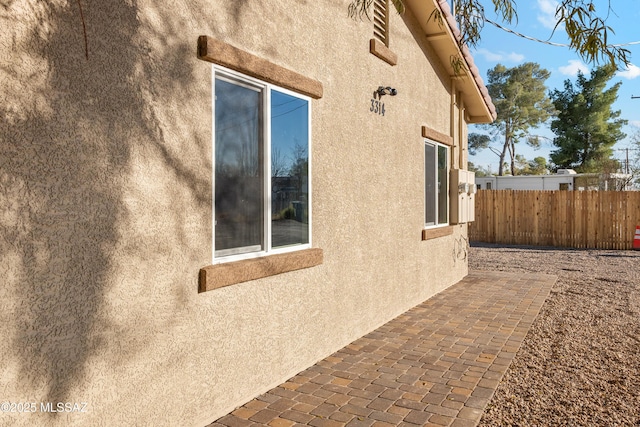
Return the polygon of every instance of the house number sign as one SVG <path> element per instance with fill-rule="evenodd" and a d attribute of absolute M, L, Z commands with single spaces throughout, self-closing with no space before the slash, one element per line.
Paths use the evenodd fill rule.
<path fill-rule="evenodd" d="M 373 92 L 372 98 L 370 100 L 371 103 L 370 108 L 370 112 L 383 116 L 385 115 L 385 105 L 382 101 L 382 96 L 385 95 L 396 96 L 398 92 L 396 89 L 389 86 L 385 87 L 380 85 L 377 90 Z"/>
<path fill-rule="evenodd" d="M 385 106 L 384 102 L 381 101 L 374 98 L 371 98 L 370 112 L 383 116 L 385 115 Z"/>

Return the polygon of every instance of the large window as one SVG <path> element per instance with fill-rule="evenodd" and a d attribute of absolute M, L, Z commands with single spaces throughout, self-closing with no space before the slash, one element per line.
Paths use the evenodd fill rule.
<path fill-rule="evenodd" d="M 428 227 L 448 224 L 449 218 L 448 212 L 449 200 L 449 172 L 448 168 L 449 162 L 449 149 L 446 145 L 439 144 L 429 140 L 425 140 L 425 225 Z"/>
<path fill-rule="evenodd" d="M 214 259 L 239 259 L 309 247 L 310 241 L 310 183 L 309 179 L 310 127 L 310 102 L 308 98 L 222 68 L 214 67 Z"/>

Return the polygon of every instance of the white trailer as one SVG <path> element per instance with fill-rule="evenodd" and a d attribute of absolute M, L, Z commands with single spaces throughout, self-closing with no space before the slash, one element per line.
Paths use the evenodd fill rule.
<path fill-rule="evenodd" d="M 497 190 L 612 190 L 629 190 L 630 175 L 617 173 L 613 174 L 577 174 L 573 169 L 559 169 L 557 173 L 552 175 L 497 176 L 481 177 L 475 177 L 476 189 Z"/>
<path fill-rule="evenodd" d="M 506 176 L 476 177 L 476 184 L 478 189 L 509 190 L 574 190 L 574 175 L 563 175 L 558 174 L 554 175 L 524 176 Z"/>

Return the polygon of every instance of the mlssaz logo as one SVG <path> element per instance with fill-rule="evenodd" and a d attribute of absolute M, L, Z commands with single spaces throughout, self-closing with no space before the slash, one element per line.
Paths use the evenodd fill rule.
<path fill-rule="evenodd" d="M 87 413 L 87 403 L 85 402 L 76 403 L 66 402 L 40 402 L 40 412 L 59 413 Z"/>

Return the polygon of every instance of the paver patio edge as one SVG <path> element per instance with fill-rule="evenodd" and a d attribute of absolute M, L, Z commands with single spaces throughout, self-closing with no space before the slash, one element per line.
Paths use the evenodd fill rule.
<path fill-rule="evenodd" d="M 410 426 L 423 425 L 465 427 L 477 425 L 486 407 L 526 336 L 558 277 L 549 275 L 480 271 L 472 271 L 466 278 L 350 344 L 210 425 L 214 427 L 259 426 L 283 427 L 298 426 Z"/>

